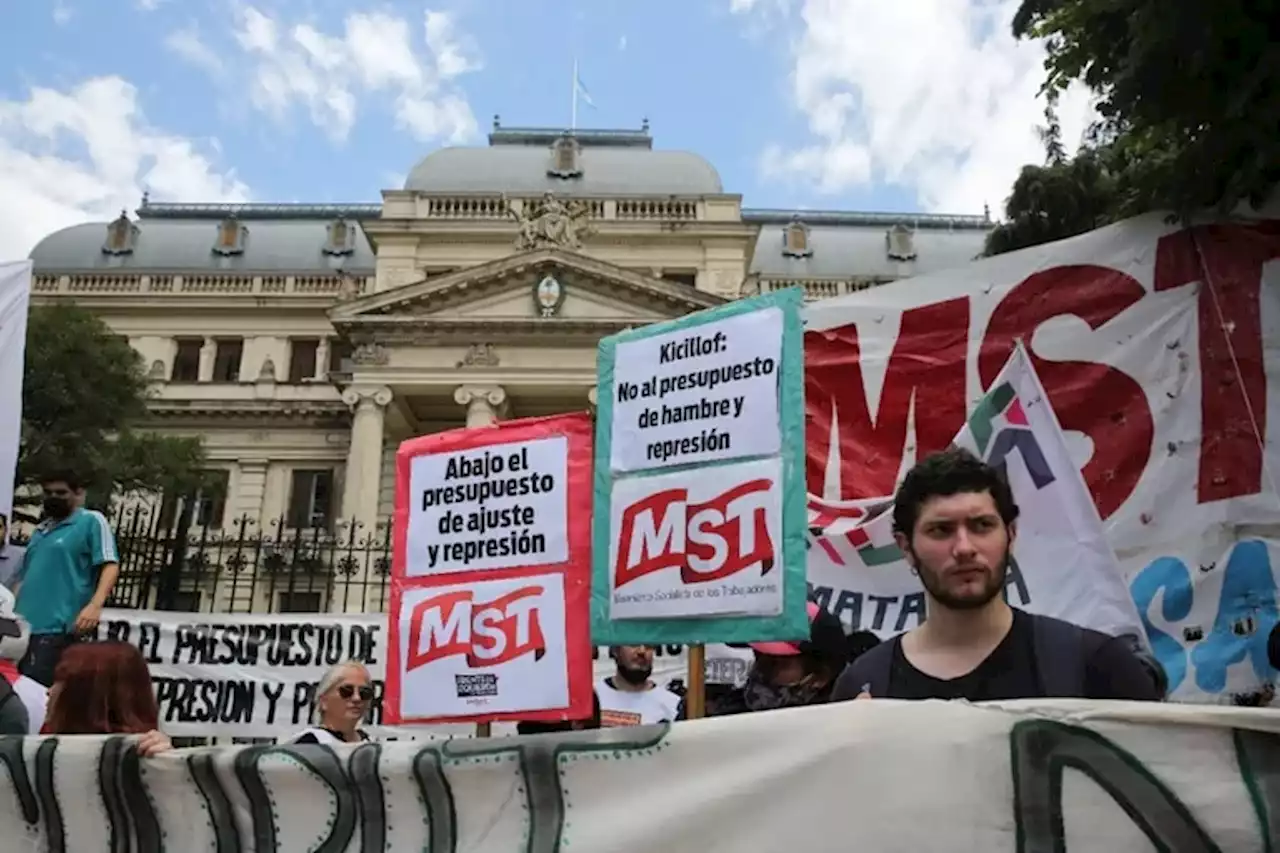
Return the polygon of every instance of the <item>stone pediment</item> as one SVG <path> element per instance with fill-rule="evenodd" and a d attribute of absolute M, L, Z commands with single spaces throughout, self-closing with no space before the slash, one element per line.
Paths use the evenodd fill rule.
<path fill-rule="evenodd" d="M 397 333 L 465 331 L 483 327 L 528 334 L 607 334 L 622 328 L 666 320 L 724 303 L 722 298 L 576 253 L 554 248 L 529 251 L 438 277 L 361 297 L 334 307 L 328 314 L 335 327 L 349 334 L 384 336 Z"/>

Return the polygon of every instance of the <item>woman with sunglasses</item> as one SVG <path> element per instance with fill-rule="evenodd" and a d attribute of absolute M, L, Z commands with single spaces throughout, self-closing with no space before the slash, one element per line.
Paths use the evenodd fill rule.
<path fill-rule="evenodd" d="M 356 661 L 348 661 L 330 669 L 318 683 L 315 704 L 319 717 L 319 725 L 308 728 L 294 737 L 291 742 L 299 744 L 326 744 L 355 743 L 368 740 L 368 735 L 357 727 L 367 717 L 374 694 L 370 674 L 364 665 Z"/>

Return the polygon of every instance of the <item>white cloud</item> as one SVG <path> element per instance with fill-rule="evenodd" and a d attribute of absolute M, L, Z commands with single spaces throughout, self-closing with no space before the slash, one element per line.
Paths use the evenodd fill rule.
<path fill-rule="evenodd" d="M 39 239 L 60 228 L 86 220 L 107 220 L 137 205 L 145 188 L 154 200 L 244 201 L 250 190 L 231 171 L 223 172 L 191 141 L 150 126 L 140 110 L 136 88 L 118 76 L 91 78 L 66 91 L 35 87 L 25 100 L 0 100 L 0 229 L 0 259 L 24 257 Z"/>
<path fill-rule="evenodd" d="M 53 20 L 56 25 L 61 26 L 69 22 L 73 16 L 73 10 L 68 6 L 61 2 L 55 2 L 53 6 L 52 13 Z"/>
<path fill-rule="evenodd" d="M 795 149 L 767 148 L 759 164 L 767 177 L 799 179 L 830 195 L 875 183 L 891 182 L 915 189 L 918 203 L 927 210 L 978 213 L 986 203 L 999 210 L 1022 164 L 1043 161 L 1043 149 L 1035 128 L 1043 122 L 1043 102 L 1036 94 L 1043 77 L 1043 50 L 1038 44 L 1013 40 L 1009 25 L 1018 0 L 803 0 L 793 47 L 792 97 L 807 121 L 809 139 Z M 1073 88 L 1064 95 L 1059 110 L 1068 149 L 1075 147 L 1093 114 L 1087 91 Z M 734 5 L 753 5 L 747 0 L 733 0 Z"/>
<path fill-rule="evenodd" d="M 135 4 L 136 8 L 142 11 L 153 11 L 168 0 L 135 0 Z"/>
<path fill-rule="evenodd" d="M 326 32 L 308 23 L 294 23 L 250 5 L 237 6 L 232 39 L 248 60 L 242 67 L 249 76 L 246 89 L 252 106 L 284 123 L 300 108 L 337 143 L 346 140 L 360 112 L 376 95 L 386 97 L 398 125 L 424 141 L 445 140 L 458 143 L 471 137 L 478 131 L 475 118 L 455 79 L 481 67 L 475 46 L 458 28 L 450 13 L 427 10 L 421 20 L 420 38 L 408 19 L 386 12 L 349 12 L 339 32 Z M 207 58 L 187 44 L 170 47 L 196 65 L 209 69 Z M 229 68 L 237 64 L 227 59 L 222 65 Z"/>
<path fill-rule="evenodd" d="M 219 55 L 203 42 L 196 26 L 194 24 L 187 28 L 170 33 L 164 40 L 164 47 L 179 57 L 212 75 L 220 75 L 224 70 L 224 65 Z"/>
<path fill-rule="evenodd" d="M 624 34 L 620 36 L 618 44 L 618 50 L 621 52 L 626 50 L 628 42 L 627 36 Z"/>

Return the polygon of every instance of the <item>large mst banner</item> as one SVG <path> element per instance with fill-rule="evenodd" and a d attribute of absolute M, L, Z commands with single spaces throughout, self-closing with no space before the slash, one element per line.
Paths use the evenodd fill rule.
<path fill-rule="evenodd" d="M 845 851 L 979 851 L 997 853 L 1108 853 L 1155 850 L 1183 853 L 1254 853 L 1272 850 L 1280 831 L 1280 722 L 1271 710 L 1076 702 L 991 705 L 877 700 L 688 722 L 551 735 L 344 746 L 265 746 L 188 750 L 139 761 L 127 738 L 0 738 L 0 824 L 4 850 L 88 853 L 216 851 L 220 853 L 380 853 L 385 850 L 649 853 L 653 850 L 818 853 Z"/>
<path fill-rule="evenodd" d="M 1154 652 L 1168 671 L 1174 698 L 1186 701 L 1268 700 L 1277 676 L 1266 661 L 1265 636 L 1276 622 L 1280 457 L 1280 394 L 1271 393 L 1280 365 L 1280 209 L 1269 219 L 1239 219 L 1181 229 L 1156 213 L 1054 244 L 977 262 L 958 270 L 898 282 L 810 306 L 806 318 L 807 471 L 812 526 L 820 527 L 859 500 L 890 495 L 901 472 L 918 456 L 950 444 L 1022 340 L 1102 518 Z M 829 605 L 850 623 L 869 629 L 877 610 L 851 575 L 843 585 L 822 581 Z M 831 575 L 814 567 L 824 549 L 810 548 L 810 580 Z"/>

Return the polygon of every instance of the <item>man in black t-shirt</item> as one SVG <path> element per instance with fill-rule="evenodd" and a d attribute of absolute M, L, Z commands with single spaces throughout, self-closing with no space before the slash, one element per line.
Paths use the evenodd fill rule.
<path fill-rule="evenodd" d="M 1158 701 L 1162 696 L 1151 674 L 1134 653 L 1130 641 L 1020 611 L 1009 606 L 1003 595 L 1019 511 L 1004 476 L 965 450 L 952 448 L 920 461 L 905 477 L 894 500 L 894 536 L 923 585 L 927 601 L 927 618 L 921 626 L 867 652 L 847 668 L 837 683 L 831 701 L 857 698 L 1002 700 L 1041 697 L 1145 700 Z M 1064 667 L 1080 671 L 1063 673 Z"/>

